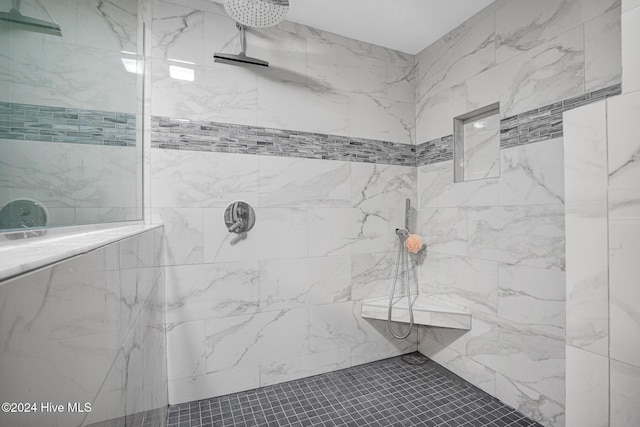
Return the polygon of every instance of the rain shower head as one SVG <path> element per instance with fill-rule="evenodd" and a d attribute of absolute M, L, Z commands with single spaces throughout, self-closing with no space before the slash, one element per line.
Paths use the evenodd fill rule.
<path fill-rule="evenodd" d="M 246 53 L 246 40 L 245 31 L 246 27 L 261 28 L 271 27 L 281 22 L 285 17 L 289 8 L 289 0 L 225 0 L 224 5 L 225 9 L 230 16 L 236 20 L 236 25 L 240 32 L 241 52 L 237 54 L 214 53 L 214 62 L 224 63 L 232 65 L 254 65 L 268 67 L 269 63 L 263 60 L 247 56 Z"/>
<path fill-rule="evenodd" d="M 254 65 L 268 67 L 269 63 L 266 61 L 256 58 L 250 57 L 246 55 L 246 45 L 245 26 L 239 23 L 235 23 L 240 32 L 241 52 L 237 54 L 214 53 L 214 62 L 224 63 L 231 65 Z"/>
<path fill-rule="evenodd" d="M 55 23 L 29 17 L 23 16 L 15 6 L 8 12 L 0 12 L 0 22 L 7 22 L 16 25 L 17 28 L 29 31 L 41 33 L 58 36 L 62 36 L 61 26 Z"/>
<path fill-rule="evenodd" d="M 225 0 L 224 5 L 226 12 L 239 23 L 246 26 L 257 28 L 267 28 L 278 24 L 286 17 L 289 7 L 289 0 Z"/>

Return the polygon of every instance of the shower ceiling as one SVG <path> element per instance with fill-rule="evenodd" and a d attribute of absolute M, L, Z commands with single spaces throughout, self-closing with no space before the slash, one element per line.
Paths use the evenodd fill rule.
<path fill-rule="evenodd" d="M 394 49 L 411 54 L 417 53 L 490 4 L 494 0 L 320 0 L 290 0 L 290 9 L 286 19 L 351 38 Z M 224 0 L 212 0 L 222 4 Z"/>

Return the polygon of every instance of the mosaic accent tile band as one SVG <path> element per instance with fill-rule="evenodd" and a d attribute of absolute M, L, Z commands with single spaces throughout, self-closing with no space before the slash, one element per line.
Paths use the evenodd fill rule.
<path fill-rule="evenodd" d="M 584 105 L 590 104 L 621 93 L 621 85 L 619 84 L 579 96 L 510 117 L 501 120 L 501 130 L 500 145 L 503 149 L 563 136 L 563 126 L 562 113 Z"/>
<path fill-rule="evenodd" d="M 453 156 L 453 134 L 414 146 L 384 141 L 314 133 L 203 121 L 196 121 L 155 116 L 152 119 L 152 147 L 168 149 L 222 152 L 336 160 L 409 166 L 419 166 L 451 160 Z M 501 120 L 501 149 L 559 137 L 563 135 L 562 112 L 613 96 L 621 93 L 621 84 L 613 86 L 510 117 Z"/>
<path fill-rule="evenodd" d="M 68 108 L 26 104 L 0 102 L 0 139 L 24 140 L 97 145 L 136 146 L 136 114 L 83 109 Z"/>
<path fill-rule="evenodd" d="M 153 116 L 152 121 L 152 147 L 171 149 L 235 153 L 336 160 L 411 166 L 415 165 L 415 146 L 384 141 L 314 133 L 203 121 L 195 121 Z"/>
<path fill-rule="evenodd" d="M 562 113 L 569 110 L 617 95 L 621 94 L 621 84 L 612 86 L 523 113 L 502 119 L 500 135 L 500 148 L 503 149 L 556 138 L 563 136 L 563 124 Z M 453 159 L 453 135 L 449 135 L 442 138 L 419 144 L 417 148 L 417 166 L 437 163 Z"/>
<path fill-rule="evenodd" d="M 423 143 L 418 145 L 416 151 L 417 153 L 415 166 L 441 162 L 451 160 L 453 156 L 453 135 L 449 135 L 444 137 Z"/>

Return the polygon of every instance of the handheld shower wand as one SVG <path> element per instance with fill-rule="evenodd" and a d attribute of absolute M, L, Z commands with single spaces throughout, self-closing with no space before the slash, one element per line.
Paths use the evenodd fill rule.
<path fill-rule="evenodd" d="M 409 235 L 410 200 L 410 199 L 407 198 L 405 205 L 405 228 L 397 228 L 395 231 L 399 239 L 399 245 L 394 280 L 389 302 L 387 324 L 390 332 L 396 339 L 405 339 L 411 334 L 414 324 L 414 320 L 410 290 L 409 277 L 409 262 L 408 251 L 406 247 L 406 242 Z M 408 332 L 404 335 L 396 334 L 391 325 L 393 302 L 401 262 L 404 262 L 405 266 L 404 270 L 405 272 L 405 289 L 410 317 L 409 328 Z M 401 256 L 404 252 L 404 257 Z"/>

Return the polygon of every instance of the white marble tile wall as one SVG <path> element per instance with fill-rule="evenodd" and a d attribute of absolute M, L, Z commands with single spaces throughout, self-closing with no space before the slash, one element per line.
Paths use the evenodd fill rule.
<path fill-rule="evenodd" d="M 640 413 L 632 396 L 637 395 L 640 345 L 640 313 L 637 309 L 640 296 L 635 285 L 640 277 L 637 261 L 640 238 L 640 189 L 637 185 L 640 174 L 637 164 L 638 142 L 637 124 L 633 120 L 640 106 L 640 97 L 634 91 L 596 104 L 565 113 L 566 143 L 567 256 L 567 361 L 570 368 L 567 372 L 567 426 L 590 425 L 634 425 L 640 422 Z"/>
<path fill-rule="evenodd" d="M 386 60 L 386 77 L 383 72 L 368 70 L 367 74 L 383 77 L 386 89 L 374 89 L 374 92 L 382 92 L 386 98 L 404 102 L 413 102 L 414 96 L 415 63 L 414 56 L 390 49 L 367 43 L 291 22 L 284 20 L 277 28 L 291 34 L 311 40 L 312 46 L 317 42 L 335 46 L 336 50 L 345 53 L 344 47 L 350 52 L 345 63 L 352 65 L 359 60 L 363 62 L 363 55 L 368 55 L 375 61 Z M 338 79 L 343 78 L 336 76 L 335 71 L 330 74 L 336 79 L 327 80 L 331 85 L 337 87 L 344 86 Z M 353 76 L 353 69 L 346 75 Z M 359 59 L 353 59 L 351 55 L 359 56 Z M 352 91 L 350 87 L 346 87 L 346 91 Z M 362 84 L 357 82 L 357 86 Z"/>
<path fill-rule="evenodd" d="M 419 105 L 421 99 L 430 97 L 446 89 L 453 87 L 490 68 L 495 64 L 495 13 L 492 5 L 485 9 L 416 55 L 416 100 Z"/>
<path fill-rule="evenodd" d="M 329 351 L 288 359 L 280 360 L 264 364 L 261 370 L 261 382 L 263 386 L 280 383 L 284 381 L 293 380 L 306 377 L 347 368 L 351 366 L 351 354 L 349 349 L 344 348 L 336 350 Z"/>
<path fill-rule="evenodd" d="M 489 261 L 470 257 L 453 255 L 435 252 L 437 250 L 427 243 L 429 252 L 424 263 L 420 269 L 420 277 L 428 282 L 428 290 L 427 295 L 445 299 L 451 302 L 490 314 L 498 314 L 498 287 L 496 286 L 498 278 L 498 263 L 494 261 Z M 425 286 L 420 288 L 425 293 Z"/>
<path fill-rule="evenodd" d="M 631 93 L 625 96 L 612 99 L 607 105 L 609 127 L 607 131 L 609 140 L 608 149 L 608 162 L 609 186 L 613 188 L 627 188 L 637 186 L 638 182 L 637 178 L 640 173 L 640 162 L 638 158 L 638 153 L 640 149 L 640 132 L 634 122 L 634 118 L 637 118 L 640 111 L 640 93 Z"/>
<path fill-rule="evenodd" d="M 413 83 L 414 63 L 413 56 L 298 25 L 287 23 L 269 29 L 249 29 L 247 35 L 247 54 L 270 62 L 270 68 L 258 70 L 214 63 L 213 53 L 239 53 L 239 34 L 234 22 L 219 5 L 193 0 L 185 2 L 154 0 L 145 3 L 152 8 L 153 21 L 151 27 L 152 97 L 151 114 L 178 118 L 195 119 L 359 137 L 410 144 L 415 143 L 415 121 Z M 171 74 L 172 66 L 192 75 L 181 81 Z"/>
<path fill-rule="evenodd" d="M 524 0 L 506 0 L 494 3 L 423 51 L 416 55 L 416 143 L 433 140 L 453 133 L 453 117 L 500 101 L 500 117 L 507 117 L 621 82 L 620 35 L 620 0 L 547 0 L 540 2 L 528 2 Z"/>
<path fill-rule="evenodd" d="M 467 250 L 469 255 L 480 258 L 493 260 L 506 263 L 527 265 L 540 268 L 559 269 L 564 269 L 564 206 L 547 206 L 492 207 L 470 211 L 468 218 L 468 229 L 469 237 Z"/>
<path fill-rule="evenodd" d="M 405 199 L 410 198 L 416 206 L 416 169 L 408 167 L 307 159 L 154 149 L 151 155 L 151 198 L 154 220 L 165 224 L 169 373 L 171 402 L 176 403 L 220 395 L 359 364 L 416 350 L 416 335 L 405 341 L 397 341 L 387 333 L 386 322 L 366 320 L 360 316 L 360 300 L 387 295 L 390 291 L 397 246 L 394 229 L 403 225 Z M 245 237 L 229 233 L 223 221 L 224 207 L 235 200 L 246 200 L 255 208 L 256 226 Z M 413 293 L 417 292 L 417 276 L 414 269 L 411 274 Z"/>
<path fill-rule="evenodd" d="M 351 300 L 351 259 L 347 256 L 305 258 L 263 261 L 260 265 L 260 307 L 265 310 L 285 309 L 346 301 Z"/>
<path fill-rule="evenodd" d="M 466 84 L 460 83 L 444 91 L 433 94 L 428 97 L 424 96 L 420 97 L 416 93 L 416 140 L 418 144 L 445 136 L 453 134 L 453 118 L 461 115 L 467 112 L 467 94 L 468 90 Z M 420 90 L 418 85 L 416 90 Z"/>
<path fill-rule="evenodd" d="M 154 187 L 151 193 L 151 205 L 155 208 L 163 208 L 178 207 L 183 208 L 226 207 L 229 200 L 241 199 L 252 205 L 257 205 L 258 199 L 259 158 L 255 156 L 250 156 L 235 154 L 230 154 L 223 156 L 214 156 L 192 151 L 150 150 Z M 216 185 L 217 190 L 213 192 L 210 187 L 213 181 Z M 188 167 L 178 167 L 182 165 L 188 165 Z"/>
<path fill-rule="evenodd" d="M 257 125 L 266 127 L 297 130 L 319 133 L 326 133 L 338 135 L 349 135 L 350 126 L 349 113 L 350 109 L 348 94 L 334 91 L 321 86 L 314 86 L 287 81 L 259 78 Z M 241 124 L 251 124 L 245 122 Z"/>
<path fill-rule="evenodd" d="M 567 344 L 608 358 L 609 322 L 608 285 L 608 271 L 607 190 L 608 182 L 606 116 L 606 102 L 600 102 L 565 113 L 565 163 L 567 275 Z"/>
<path fill-rule="evenodd" d="M 349 97 L 349 135 L 364 138 L 398 142 L 415 141 L 415 106 L 413 102 L 402 102 L 390 99 L 351 93 Z"/>
<path fill-rule="evenodd" d="M 634 0 L 623 0 L 622 5 L 622 86 L 623 93 L 627 93 L 640 90 L 640 56 L 637 51 L 637 41 L 640 37 L 639 31 L 640 13 L 640 4 Z"/>
<path fill-rule="evenodd" d="M 174 285 L 167 289 L 167 299 L 172 302 L 167 305 L 168 322 L 183 322 L 211 317 L 223 317 L 257 312 L 259 304 L 259 271 L 257 262 L 237 262 L 233 263 L 181 265 L 166 267 L 167 281 Z"/>
<path fill-rule="evenodd" d="M 388 266 L 394 263 L 394 229 L 402 220 L 402 199 L 419 195 L 417 228 L 431 249 L 420 271 L 420 291 L 467 307 L 474 313 L 474 327 L 468 335 L 426 328 L 421 331 L 419 350 L 547 426 L 563 426 L 565 397 L 564 282 L 564 203 L 562 139 L 502 151 L 500 178 L 453 184 L 452 161 L 421 167 L 416 173 L 410 168 L 312 160 L 258 157 L 222 154 L 153 150 L 151 164 L 151 197 L 155 220 L 164 222 L 167 232 L 168 287 L 176 285 L 169 306 L 170 401 L 176 403 L 244 390 L 410 351 L 419 337 L 404 343 L 390 339 L 383 322 L 363 321 L 358 312 L 360 298 L 386 295 L 390 284 Z M 453 116 L 500 100 L 502 118 L 583 93 L 587 87 L 618 83 L 621 68 L 601 58 L 615 42 L 617 1 L 547 2 L 544 10 L 532 4 L 521 14 L 516 0 L 499 1 L 417 56 L 416 61 L 402 54 L 291 23 L 248 35 L 249 54 L 271 60 L 274 67 L 262 75 L 210 62 L 213 52 L 238 52 L 236 29 L 218 6 L 208 1 L 153 1 L 153 114 L 357 136 L 408 143 L 438 138 L 451 133 Z M 239 197 L 254 198 L 258 223 L 244 240 L 228 234 L 221 221 L 224 206 Z M 193 69 L 194 81 L 171 79 L 169 65 Z M 219 288 L 221 300 L 205 307 L 197 295 Z M 301 277 L 304 272 L 330 269 L 332 274 Z M 550 21 L 549 31 L 529 25 L 537 20 Z M 243 282 L 242 293 L 229 294 L 235 281 Z M 279 328 L 292 337 L 286 343 L 273 331 Z M 415 132 L 410 113 L 414 100 L 417 113 Z M 592 36 L 602 29 L 608 42 L 601 42 Z M 280 345 L 288 356 L 276 355 L 273 346 Z M 236 174 L 247 180 L 227 180 Z M 191 175 L 190 185 L 179 178 Z"/>
<path fill-rule="evenodd" d="M 177 403 L 221 395 L 355 365 L 416 350 L 416 337 L 396 344 L 383 322 L 363 320 L 359 313 L 359 300 L 388 294 L 391 284 L 390 272 L 395 261 L 395 228 L 401 225 L 405 197 L 415 199 L 416 168 L 292 158 L 153 150 L 150 155 L 150 202 L 153 220 L 166 224 L 167 260 L 169 386 L 170 402 Z M 238 30 L 219 4 L 194 0 L 185 2 L 156 0 L 144 3 L 151 12 L 151 114 L 156 115 L 317 132 L 414 144 L 413 56 L 408 55 L 287 22 L 275 28 L 247 31 L 247 54 L 271 61 L 269 70 L 248 70 L 212 62 L 214 52 L 239 53 Z M 228 232 L 223 222 L 224 207 L 236 200 L 245 200 L 255 208 L 257 223 L 244 239 Z M 172 79 L 170 66 L 193 70 L 193 81 Z M 418 291 L 414 272 L 412 287 Z"/>
<path fill-rule="evenodd" d="M 640 270 L 633 260 L 640 244 L 640 188 L 638 184 L 640 177 L 638 155 L 640 148 L 638 137 L 637 124 L 630 118 L 640 110 L 640 99 L 639 92 L 632 92 L 607 102 L 607 125 L 609 170 L 608 214 L 609 232 L 609 263 L 610 357 L 618 361 L 640 367 L 640 330 L 638 326 L 640 319 L 640 312 L 637 308 L 640 297 L 635 286 L 640 277 Z"/>
<path fill-rule="evenodd" d="M 498 179 L 489 179 L 454 183 L 453 161 L 447 161 L 418 167 L 419 208 L 423 209 L 428 208 L 455 208 L 462 207 L 495 206 L 498 202 Z"/>
<path fill-rule="evenodd" d="M 564 385 L 565 357 L 564 340 L 554 337 L 546 336 L 533 326 L 525 325 L 518 325 L 500 318 L 486 317 L 476 313 L 478 329 L 468 339 L 466 345 L 466 353 L 468 357 L 499 373 L 512 381 L 537 392 L 560 405 L 564 405 L 565 391 Z M 476 324 L 474 319 L 474 329 Z"/>
<path fill-rule="evenodd" d="M 640 6 L 640 2 L 637 0 L 622 0 L 622 11 L 623 13 L 633 9 L 639 6 Z"/>
<path fill-rule="evenodd" d="M 621 8 L 613 8 L 607 12 L 585 23 L 584 27 L 585 59 L 585 93 L 621 82 L 621 77 L 622 50 L 611 46 L 621 46 Z"/>
<path fill-rule="evenodd" d="M 599 1 L 595 0 L 549 0 L 541 2 L 528 2 L 524 0 L 512 0 L 499 7 L 496 12 L 496 61 L 501 63 L 530 49 L 554 38 L 568 30 L 600 16 L 620 5 L 620 0 Z"/>
<path fill-rule="evenodd" d="M 185 64 L 155 57 L 148 60 L 151 64 L 152 93 L 151 114 L 179 118 L 187 118 L 195 120 L 208 120 L 222 122 L 232 122 L 257 125 L 257 78 L 255 74 L 238 67 L 232 68 L 218 64 L 208 67 L 196 64 Z M 185 70 L 193 72 L 193 81 L 176 79 L 171 77 L 172 66 L 176 70 Z"/>
<path fill-rule="evenodd" d="M 528 387 L 501 374 L 496 374 L 496 395 L 500 400 L 524 413 L 528 413 L 531 418 L 536 419 L 543 425 L 565 425 L 565 409 L 563 405 Z"/>
<path fill-rule="evenodd" d="M 501 117 L 506 117 L 576 96 L 584 93 L 584 44 L 582 27 L 568 31 L 553 39 L 484 73 L 474 77 L 467 82 L 468 106 L 471 110 L 499 101 Z"/>
<path fill-rule="evenodd" d="M 499 205 L 562 205 L 564 201 L 563 158 L 563 141 L 561 138 L 500 150 L 500 178 L 498 183 Z"/>
<path fill-rule="evenodd" d="M 307 78 L 311 81 L 318 83 L 322 86 L 340 90 L 377 96 L 386 95 L 386 62 L 384 58 L 371 53 L 329 41 L 310 39 L 307 42 Z"/>
<path fill-rule="evenodd" d="M 28 426 L 85 425 L 106 420 L 117 419 L 152 410 L 167 410 L 164 325 L 164 277 L 161 258 L 157 257 L 156 245 L 162 242 L 162 228 L 157 228 L 0 283 L 1 318 L 0 339 L 3 349 L 0 393 L 5 400 L 48 402 L 65 405 L 69 402 L 90 402 L 93 410 L 89 413 L 66 413 L 0 414 L 0 421 L 3 425 Z"/>
<path fill-rule="evenodd" d="M 542 331 L 549 336 L 564 339 L 565 330 L 565 294 L 564 287 L 565 275 L 563 271 L 535 268 L 526 266 L 508 265 L 501 264 L 499 268 L 498 275 L 498 316 L 512 323 L 528 325 Z"/>
<path fill-rule="evenodd" d="M 640 419 L 640 409 L 635 398 L 640 392 L 640 367 L 633 365 L 629 365 L 611 358 L 610 367 L 610 427 L 617 427 L 634 425 L 638 423 Z"/>
<path fill-rule="evenodd" d="M 637 284 L 640 279 L 640 269 L 637 264 L 637 252 L 640 248 L 640 187 L 618 189 L 609 187 L 609 278 L 610 340 L 610 357 L 635 366 L 640 366 L 640 309 L 636 303 L 640 300 L 640 295 Z"/>
<path fill-rule="evenodd" d="M 419 350 L 434 360 L 546 426 L 564 426 L 565 325 L 564 186 L 563 139 L 557 139 L 500 150 L 500 177 L 459 183 L 453 183 L 453 161 L 418 167 L 419 229 L 427 244 L 427 256 L 420 269 L 419 292 L 471 310 L 473 318 L 472 330 L 465 333 L 423 327 L 419 334 Z"/>
<path fill-rule="evenodd" d="M 600 355 L 568 345 L 566 345 L 566 354 L 567 369 L 566 376 L 566 405 L 567 409 L 566 420 L 566 426 L 609 426 L 609 361 L 608 357 Z"/>

